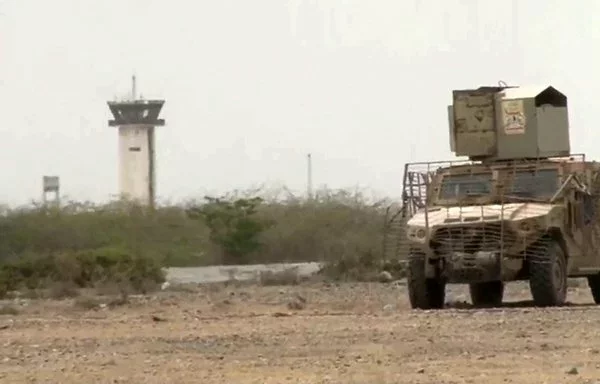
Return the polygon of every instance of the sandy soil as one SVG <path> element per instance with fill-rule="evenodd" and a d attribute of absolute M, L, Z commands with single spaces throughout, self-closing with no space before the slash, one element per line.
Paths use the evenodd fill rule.
<path fill-rule="evenodd" d="M 586 286 L 570 288 L 571 306 L 553 309 L 534 309 L 516 301 L 530 298 L 526 284 L 510 284 L 507 300 L 514 302 L 503 308 L 485 310 L 468 308 L 464 304 L 440 311 L 411 311 L 408 306 L 405 287 L 400 284 L 339 284 L 313 283 L 299 286 L 273 287 L 212 286 L 166 292 L 151 296 L 134 298 L 127 305 L 88 310 L 83 308 L 84 299 L 59 301 L 37 300 L 15 303 L 18 313 L 0 315 L 0 383 L 381 383 L 600 383 L 600 308 L 594 306 Z M 449 302 L 469 301 L 465 287 L 455 286 L 448 291 Z"/>

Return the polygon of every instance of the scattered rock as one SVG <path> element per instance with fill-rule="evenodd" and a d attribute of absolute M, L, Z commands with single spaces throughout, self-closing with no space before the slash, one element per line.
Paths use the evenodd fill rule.
<path fill-rule="evenodd" d="M 294 310 L 300 310 L 304 309 L 304 305 L 297 301 L 293 300 L 289 302 L 288 303 L 288 308 Z"/>
<path fill-rule="evenodd" d="M 452 300 L 445 303 L 446 307 L 450 308 L 459 309 L 463 309 L 472 308 L 472 304 L 471 304 L 466 301 L 462 301 Z"/>
<path fill-rule="evenodd" d="M 279 271 L 259 271 L 258 281 L 260 285 L 267 286 L 275 286 L 298 285 L 301 280 L 299 273 L 298 267 L 294 267 Z"/>
<path fill-rule="evenodd" d="M 17 315 L 19 314 L 19 310 L 14 306 L 9 304 L 10 305 L 4 305 L 0 306 L 0 315 Z"/>
<path fill-rule="evenodd" d="M 386 271 L 381 271 L 378 276 L 378 280 L 383 283 L 388 283 L 393 281 L 393 277 L 390 272 Z"/>
<path fill-rule="evenodd" d="M 290 300 L 287 305 L 289 309 L 294 310 L 301 310 L 305 308 L 306 306 L 307 301 L 304 297 L 299 294 L 296 293 Z"/>
<path fill-rule="evenodd" d="M 113 359 L 111 359 L 109 360 L 102 363 L 101 362 L 101 366 L 105 367 L 110 366 L 116 366 L 117 364 L 115 360 Z"/>
<path fill-rule="evenodd" d="M 392 304 L 386 304 L 383 308 L 384 311 L 389 312 L 393 311 L 395 308 L 396 307 Z"/>
<path fill-rule="evenodd" d="M 577 368 L 575 367 L 574 367 L 570 368 L 570 369 L 566 371 L 566 374 L 573 375 L 577 375 L 579 372 Z"/>
<path fill-rule="evenodd" d="M 419 368 L 417 371 L 417 373 L 421 374 L 425 373 L 425 369 L 423 368 Z"/>
<path fill-rule="evenodd" d="M 273 312 L 273 317 L 287 317 L 292 316 L 288 313 L 280 312 L 275 312 L 274 314 Z"/>
<path fill-rule="evenodd" d="M 164 322 L 167 320 L 163 318 L 156 315 L 152 315 L 152 320 L 155 322 Z"/>
<path fill-rule="evenodd" d="M 524 331 L 520 331 L 516 333 L 515 337 L 520 338 L 529 338 L 530 336 L 529 334 Z"/>
<path fill-rule="evenodd" d="M 294 310 L 301 310 L 305 308 L 305 303 L 300 301 L 296 299 L 293 299 L 289 301 L 287 305 L 289 309 Z"/>
<path fill-rule="evenodd" d="M 305 298 L 301 295 L 297 293 L 294 296 L 296 299 L 304 303 L 308 302 L 307 301 L 306 298 Z"/>

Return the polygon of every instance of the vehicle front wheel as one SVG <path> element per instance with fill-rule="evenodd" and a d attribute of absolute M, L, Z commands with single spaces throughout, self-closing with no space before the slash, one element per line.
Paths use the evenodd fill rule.
<path fill-rule="evenodd" d="M 440 309 L 444 307 L 445 295 L 445 282 L 437 279 L 426 278 L 425 269 L 425 257 L 413 256 L 409 261 L 408 266 L 407 281 L 410 304 L 413 309 Z"/>
<path fill-rule="evenodd" d="M 531 256 L 528 263 L 530 275 L 530 289 L 533 297 L 534 305 L 543 307 L 563 305 L 566 301 L 567 287 L 567 264 L 565 255 L 559 244 L 555 241 L 550 240 L 546 245 L 544 254 Z"/>
<path fill-rule="evenodd" d="M 474 306 L 491 307 L 497 307 L 502 304 L 504 289 L 504 285 L 502 281 L 488 281 L 490 282 L 474 283 L 469 285 L 469 288 L 471 300 Z"/>

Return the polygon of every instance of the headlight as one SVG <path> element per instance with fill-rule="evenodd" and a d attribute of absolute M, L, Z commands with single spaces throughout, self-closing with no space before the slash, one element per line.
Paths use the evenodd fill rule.
<path fill-rule="evenodd" d="M 408 229 L 408 237 L 410 240 L 422 242 L 427 238 L 428 232 L 426 228 L 420 227 L 413 227 Z"/>

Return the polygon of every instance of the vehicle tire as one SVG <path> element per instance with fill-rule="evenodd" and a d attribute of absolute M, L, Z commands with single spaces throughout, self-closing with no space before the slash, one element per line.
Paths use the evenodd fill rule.
<path fill-rule="evenodd" d="M 600 304 L 600 274 L 596 274 L 598 275 L 589 276 L 587 277 L 588 285 L 590 288 L 594 301 L 596 304 Z"/>
<path fill-rule="evenodd" d="M 502 281 L 488 281 L 490 282 L 474 283 L 469 285 L 469 288 L 471 300 L 474 306 L 481 307 L 497 307 L 502 304 L 504 289 L 504 285 Z"/>
<path fill-rule="evenodd" d="M 410 304 L 413 309 L 440 309 L 444 307 L 445 297 L 445 282 L 437 279 L 426 278 L 425 271 L 425 257 L 411 257 L 408 264 L 407 282 L 409 295 Z"/>
<path fill-rule="evenodd" d="M 531 258 L 528 263 L 530 275 L 529 279 L 531 292 L 533 297 L 534 305 L 542 307 L 555 306 L 559 306 L 564 304 L 566 300 L 567 288 L 567 264 L 565 255 L 561 247 L 556 241 L 551 240 L 547 243 L 545 254 Z"/>

